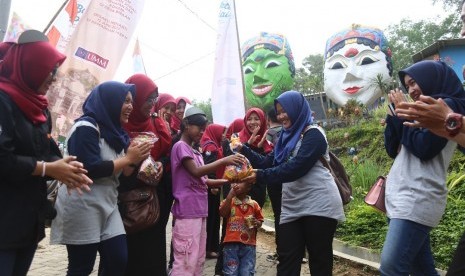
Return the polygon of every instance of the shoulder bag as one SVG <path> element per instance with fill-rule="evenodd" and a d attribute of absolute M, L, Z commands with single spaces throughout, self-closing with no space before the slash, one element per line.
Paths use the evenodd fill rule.
<path fill-rule="evenodd" d="M 373 185 L 367 194 L 364 199 L 365 203 L 380 211 L 384 213 L 386 213 L 385 201 L 385 186 L 386 178 L 383 176 L 378 176 L 378 177 Z"/>
<path fill-rule="evenodd" d="M 119 203 L 118 203 L 120 212 L 127 235 L 128 234 L 136 233 L 156 224 L 160 215 L 160 208 L 156 188 L 148 185 L 142 185 L 129 191 L 120 193 L 118 197 Z"/>

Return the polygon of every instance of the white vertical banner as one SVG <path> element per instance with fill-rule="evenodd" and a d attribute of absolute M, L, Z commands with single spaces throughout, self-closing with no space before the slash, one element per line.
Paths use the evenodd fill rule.
<path fill-rule="evenodd" d="M 82 114 L 82 105 L 87 96 L 96 85 L 105 81 L 112 80 L 141 16 L 145 0 L 92 0 L 89 4 L 66 47 L 65 52 L 67 58 L 58 71 L 57 80 L 49 90 L 47 95 L 54 125 L 53 129 L 57 131 L 56 135 L 65 135 L 75 119 Z"/>
<path fill-rule="evenodd" d="M 232 121 L 238 118 L 243 118 L 245 114 L 243 75 L 239 42 L 235 12 L 234 0 L 221 0 L 219 15 L 219 23 L 217 39 L 214 73 L 211 102 L 213 119 L 214 123 L 225 125 L 229 125 Z"/>

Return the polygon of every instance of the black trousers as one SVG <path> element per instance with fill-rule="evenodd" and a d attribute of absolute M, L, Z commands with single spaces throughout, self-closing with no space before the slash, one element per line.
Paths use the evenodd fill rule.
<path fill-rule="evenodd" d="M 279 262 L 277 268 L 277 276 L 299 276 L 301 269 L 301 262 L 304 255 L 303 253 L 306 247 L 309 255 L 309 265 L 311 276 L 328 276 L 332 275 L 333 259 L 332 242 L 337 225 L 337 221 L 331 218 L 315 216 L 305 216 L 293 221 L 279 225 L 280 236 L 278 248 L 279 248 L 278 257 Z"/>
<path fill-rule="evenodd" d="M 217 195 L 212 194 L 209 189 L 208 194 L 208 206 L 207 229 L 206 252 L 218 252 L 219 248 L 220 236 L 220 221 L 219 208 L 221 197 L 221 193 L 215 194 Z"/>
<path fill-rule="evenodd" d="M 453 259 L 451 263 L 447 272 L 446 276 L 458 276 L 465 275 L 465 232 L 464 232 L 461 237 L 458 244 L 454 254 Z"/>
<path fill-rule="evenodd" d="M 276 246 L 278 246 L 279 234 L 279 226 L 281 210 L 282 185 L 280 182 L 279 184 L 275 184 L 267 185 L 267 188 L 268 196 L 270 200 L 272 208 L 274 218 L 275 236 L 275 242 Z M 278 252 L 278 247 L 277 250 Z"/>

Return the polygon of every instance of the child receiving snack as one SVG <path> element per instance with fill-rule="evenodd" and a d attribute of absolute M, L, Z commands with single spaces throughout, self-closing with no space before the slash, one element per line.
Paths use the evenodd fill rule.
<path fill-rule="evenodd" d="M 225 179 L 208 179 L 207 175 L 214 172 L 219 168 L 228 165 L 238 165 L 245 162 L 244 157 L 238 154 L 222 158 L 205 165 L 202 155 L 196 148 L 206 128 L 208 120 L 204 112 L 196 107 L 189 107 L 186 111 L 180 127 L 181 138 L 173 147 L 171 153 L 171 169 L 173 178 L 172 187 L 174 202 L 171 210 L 175 223 L 172 232 L 172 240 L 174 256 L 174 261 L 171 276 L 202 275 L 206 252 L 206 224 L 208 213 L 208 202 L 207 187 L 219 187 L 229 181 Z"/>
<path fill-rule="evenodd" d="M 224 275 L 255 275 L 256 250 L 256 241 L 257 229 L 261 226 L 264 219 L 261 208 L 257 202 L 247 195 L 251 188 L 251 184 L 242 182 L 240 183 L 232 184 L 230 192 L 220 205 L 220 215 L 227 220 L 226 233 L 223 243 L 223 271 Z"/>

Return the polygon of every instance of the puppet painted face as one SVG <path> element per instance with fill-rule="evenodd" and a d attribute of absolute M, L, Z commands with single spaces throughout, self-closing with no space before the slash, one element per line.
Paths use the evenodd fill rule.
<path fill-rule="evenodd" d="M 267 110 L 274 107 L 274 99 L 284 92 L 292 89 L 293 85 L 293 79 L 295 72 L 295 66 L 293 56 L 288 42 L 285 36 L 272 33 L 262 32 L 257 36 L 253 37 L 246 41 L 242 46 L 242 63 L 244 75 L 245 89 L 245 99 L 247 109 L 257 107 L 263 110 Z"/>
<path fill-rule="evenodd" d="M 367 27 L 353 23 L 351 27 L 335 34 L 327 40 L 325 52 L 324 79 L 324 89 L 329 99 L 341 106 L 345 105 L 349 99 L 353 99 L 366 105 L 370 105 L 383 94 L 379 87 L 379 79 L 385 84 L 391 83 L 392 70 L 391 51 L 383 32 L 379 29 L 371 27 Z"/>
<path fill-rule="evenodd" d="M 390 81 L 390 76 L 387 64 L 386 55 L 378 48 L 372 49 L 371 47 L 361 44 L 353 43 L 347 44 L 341 48 L 325 61 L 324 72 L 324 88 L 327 96 L 337 104 L 341 106 L 345 105 L 348 100 L 354 99 L 366 105 L 370 105 L 382 95 L 382 91 L 376 86 L 375 81 L 378 75 L 382 76 L 384 81 Z"/>
<path fill-rule="evenodd" d="M 292 78 L 288 60 L 286 56 L 278 54 L 270 50 L 262 48 L 256 50 L 244 61 L 243 66 L 245 86 L 246 90 L 245 95 L 248 107 L 257 107 L 266 110 L 273 106 L 275 97 L 276 98 L 283 92 L 292 89 L 293 83 L 293 78 Z"/>

